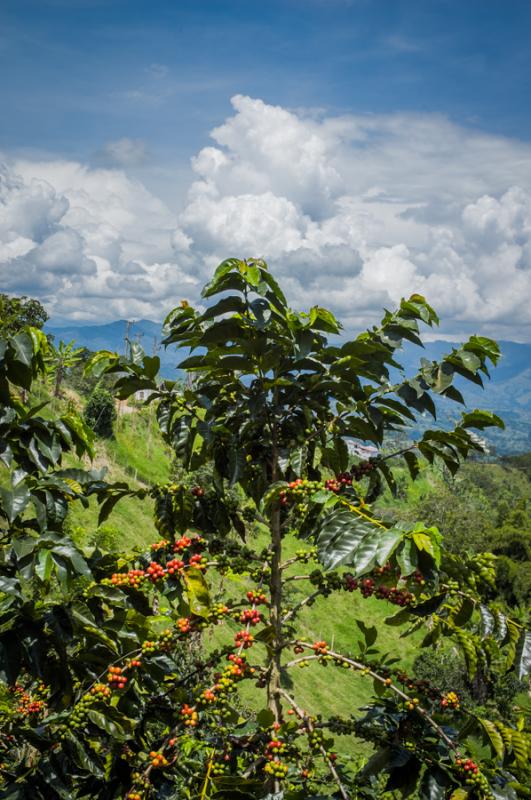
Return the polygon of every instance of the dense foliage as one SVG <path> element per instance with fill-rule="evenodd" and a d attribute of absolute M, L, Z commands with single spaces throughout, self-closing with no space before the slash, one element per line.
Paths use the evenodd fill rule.
<path fill-rule="evenodd" d="M 13 335 L 24 329 L 25 326 L 31 326 L 40 330 L 49 318 L 46 311 L 40 302 L 34 298 L 11 296 L 6 294 L 0 293 L 0 333 L 3 335 Z"/>
<path fill-rule="evenodd" d="M 98 435 L 104 438 L 111 438 L 113 435 L 113 424 L 116 418 L 116 412 L 114 400 L 112 393 L 106 389 L 100 386 L 96 386 L 89 398 L 84 411 L 84 419 L 88 426 Z"/>
<path fill-rule="evenodd" d="M 414 501 L 406 495 L 402 501 L 396 501 L 391 504 L 396 517 L 411 521 L 419 518 L 428 519 L 438 527 L 444 538 L 446 548 L 456 554 L 489 550 L 496 555 L 496 593 L 507 605 L 528 607 L 531 600 L 531 483 L 524 470 L 515 469 L 506 458 L 499 463 L 487 462 L 469 462 L 455 476 L 430 474 L 431 482 Z M 526 463 L 523 455 L 515 463 Z"/>
<path fill-rule="evenodd" d="M 502 715 L 497 705 L 480 713 L 455 691 L 407 673 L 394 655 L 378 647 L 378 630 L 367 617 L 358 619 L 349 650 L 341 653 L 329 641 L 306 641 L 300 630 L 305 609 L 319 598 L 328 601 L 332 618 L 336 592 L 376 597 L 389 609 L 388 624 L 403 634 L 424 629 L 424 648 L 448 639 L 462 652 L 470 678 L 513 674 L 524 680 L 531 665 L 531 639 L 522 626 L 491 601 L 496 561 L 487 553 L 470 556 L 445 551 L 439 529 L 422 522 L 391 524 L 370 510 L 385 484 L 395 491 L 394 463 L 404 463 L 415 477 L 421 458 L 441 461 L 452 474 L 479 443 L 469 429 L 503 424 L 492 413 L 469 410 L 450 433 L 429 429 L 415 445 L 366 461 L 351 452 L 355 439 L 382 446 L 388 432 L 403 429 L 417 412 L 435 415 L 437 394 L 459 402 L 454 375 L 478 383 L 499 354 L 495 342 L 475 336 L 437 363 L 423 361 L 417 375 L 390 380 L 399 370 L 397 355 L 404 339 L 420 344 L 419 323 L 436 324 L 435 311 L 417 294 L 386 315 L 380 325 L 348 342 L 329 344 L 326 334 L 339 334 L 340 326 L 331 313 L 316 306 L 307 313 L 294 313 L 264 262 L 229 260 L 220 265 L 203 297 L 222 296 L 201 313 L 184 302 L 166 320 L 166 344 L 193 351 L 181 365 L 195 376 L 185 390 L 170 382 L 157 383 L 158 362 L 133 345 L 130 360 L 104 351 L 92 359 L 92 374 L 115 375 L 115 394 L 124 399 L 140 389 L 150 389 L 159 425 L 180 466 L 174 481 L 134 491 L 125 483 L 108 484 L 99 472 L 64 468 L 63 460 L 74 448 L 79 456 L 91 454 L 91 430 L 73 412 L 51 422 L 20 399 L 46 370 L 46 337 L 30 328 L 3 342 L 0 351 L 0 457 L 7 471 L 0 497 L 0 677 L 2 681 L 0 798 L 102 798 L 259 798 L 280 799 L 416 796 L 425 800 L 528 797 L 529 703 L 524 696 Z M 124 496 L 142 502 L 149 495 L 155 500 L 155 524 L 162 538 L 146 553 L 110 553 L 99 543 L 83 550 L 66 535 L 64 523 L 70 505 L 96 497 L 103 521 Z M 345 699 L 342 716 L 310 715 L 297 698 L 295 674 L 299 668 L 343 670 L 366 678 L 374 688 L 373 700 L 361 713 Z M 361 766 L 353 743 L 351 754 L 338 759 L 334 740 L 354 735 L 373 746 L 373 755 Z M 249 682 L 263 695 L 263 709 L 253 713 L 238 697 Z M 291 590 L 295 581 L 309 587 L 306 596 L 296 600 Z M 205 634 L 219 628 L 215 642 Z"/>

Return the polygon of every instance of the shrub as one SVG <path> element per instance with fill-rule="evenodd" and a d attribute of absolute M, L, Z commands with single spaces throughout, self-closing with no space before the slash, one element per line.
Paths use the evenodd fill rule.
<path fill-rule="evenodd" d="M 103 438 L 113 438 L 114 434 L 113 425 L 116 418 L 116 413 L 115 402 L 112 393 L 106 389 L 96 388 L 91 395 L 87 403 L 84 414 L 84 419 L 91 429 L 99 436 Z"/>

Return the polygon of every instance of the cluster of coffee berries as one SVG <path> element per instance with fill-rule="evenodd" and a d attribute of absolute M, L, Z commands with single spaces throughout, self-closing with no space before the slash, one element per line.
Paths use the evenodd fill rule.
<path fill-rule="evenodd" d="M 167 628 L 168 629 L 163 630 L 158 639 L 158 648 L 160 652 L 169 652 L 173 648 L 174 644 L 174 635 L 171 629 Z"/>
<path fill-rule="evenodd" d="M 177 628 L 181 634 L 186 634 L 190 632 L 192 628 L 192 620 L 188 617 L 182 617 L 177 620 L 175 624 Z"/>
<path fill-rule="evenodd" d="M 237 677 L 242 677 L 248 669 L 251 673 L 255 670 L 249 668 L 244 655 L 238 655 L 231 653 L 226 657 L 232 664 L 232 668 L 229 668 L 230 674 Z"/>
<path fill-rule="evenodd" d="M 203 555 L 199 554 L 195 554 L 190 557 L 188 562 L 189 566 L 199 570 L 205 570 L 207 566 L 207 559 Z"/>
<path fill-rule="evenodd" d="M 146 573 L 151 582 L 155 583 L 159 580 L 163 579 L 165 575 L 165 570 L 163 566 L 157 562 L 152 561 L 148 567 Z"/>
<path fill-rule="evenodd" d="M 433 701 L 436 701 L 440 699 L 440 690 L 433 686 L 428 680 L 412 678 L 406 673 L 396 669 L 393 673 L 397 682 L 403 685 L 403 687 L 409 691 L 414 691 Z M 386 675 L 390 674 L 391 671 L 386 670 L 381 674 Z"/>
<path fill-rule="evenodd" d="M 196 497 L 203 497 L 205 493 L 204 489 L 202 487 L 198 486 L 194 486 L 191 490 L 192 495 Z"/>
<path fill-rule="evenodd" d="M 335 478 L 331 479 L 325 481 L 324 488 L 334 493 L 339 493 L 343 488 L 347 487 L 352 486 L 353 478 L 352 474 L 349 472 L 342 472 L 335 476 Z"/>
<path fill-rule="evenodd" d="M 492 553 L 487 552 L 483 553 L 480 553 L 474 556 L 472 560 L 471 566 L 478 572 L 480 577 L 487 583 L 492 585 L 492 584 L 495 579 L 495 572 L 496 556 Z"/>
<path fill-rule="evenodd" d="M 167 574 L 171 576 L 182 573 L 182 571 L 185 565 L 185 562 L 179 559 L 172 559 L 167 562 L 166 566 Z"/>
<path fill-rule="evenodd" d="M 197 712 L 195 706 L 191 706 L 185 703 L 180 710 L 180 716 L 185 726 L 190 727 L 195 727 L 198 725 L 199 717 Z"/>
<path fill-rule="evenodd" d="M 242 611 L 239 617 L 239 621 L 243 624 L 247 624 L 253 626 L 259 624 L 262 620 L 262 615 L 255 607 L 250 609 L 246 609 Z"/>
<path fill-rule="evenodd" d="M 308 733 L 308 741 L 310 749 L 314 752 L 316 752 L 320 750 L 323 744 L 324 738 L 322 731 L 312 728 Z"/>
<path fill-rule="evenodd" d="M 351 471 L 352 479 L 355 481 L 360 481 L 369 474 L 376 469 L 377 465 L 375 460 L 369 460 L 360 462 L 352 466 Z"/>
<path fill-rule="evenodd" d="M 126 800 L 142 800 L 142 795 L 135 791 L 131 791 L 133 792 L 129 792 L 126 796 Z"/>
<path fill-rule="evenodd" d="M 481 772 L 477 764 L 471 758 L 465 759 L 458 757 L 455 762 L 459 772 L 465 781 L 465 784 L 472 787 L 485 798 L 493 798 L 494 796 L 490 789 L 489 784 L 486 778 Z"/>
<path fill-rule="evenodd" d="M 416 709 L 420 702 L 418 698 L 414 697 L 415 698 L 412 698 L 405 704 L 408 711 L 413 711 Z"/>
<path fill-rule="evenodd" d="M 230 755 L 226 754 L 221 758 L 218 758 L 212 761 L 211 770 L 211 775 L 218 776 L 226 774 L 228 765 L 227 763 L 230 759 Z"/>
<path fill-rule="evenodd" d="M 200 536 L 183 536 L 172 545 L 167 539 L 163 539 L 151 545 L 152 554 L 161 553 L 163 559 L 168 547 L 172 553 L 179 553 L 181 558 L 168 558 L 165 565 L 153 559 L 146 569 L 132 569 L 125 573 L 114 573 L 110 580 L 104 579 L 101 583 L 122 587 L 127 587 L 139 589 L 147 579 L 155 584 L 167 577 L 178 577 L 187 566 L 202 570 L 206 569 L 207 561 L 199 551 L 204 550 L 205 540 Z M 191 553 L 185 553 L 189 548 Z"/>
<path fill-rule="evenodd" d="M 443 696 L 441 700 L 441 708 L 459 709 L 460 703 L 458 696 L 455 692 L 451 691 Z"/>
<path fill-rule="evenodd" d="M 147 577 L 145 571 L 141 569 L 133 569 L 125 573 L 114 573 L 111 578 L 111 584 L 115 586 L 128 586 L 132 588 L 138 589 Z"/>
<path fill-rule="evenodd" d="M 196 695 L 198 705 L 203 706 L 212 706 L 216 704 L 216 713 L 222 717 L 231 714 L 226 708 L 228 695 L 236 691 L 236 682 L 249 675 L 253 675 L 255 670 L 247 664 L 245 656 L 232 653 L 227 656 L 230 663 L 224 667 L 223 671 L 215 674 L 215 683 L 210 687 L 205 689 Z"/>
<path fill-rule="evenodd" d="M 162 539 L 157 542 L 150 545 L 150 549 L 155 552 L 167 548 L 170 543 L 168 539 Z"/>
<path fill-rule="evenodd" d="M 265 594 L 261 592 L 258 592 L 251 590 L 246 593 L 247 599 L 254 605 L 258 605 L 262 604 L 264 605 L 268 605 L 268 600 Z"/>
<path fill-rule="evenodd" d="M 16 696 L 18 704 L 16 712 L 24 716 L 32 716 L 43 712 L 46 708 L 46 703 L 42 696 L 46 690 L 45 684 L 40 684 L 36 691 L 37 696 L 33 696 L 23 688 L 19 683 L 10 689 Z"/>
<path fill-rule="evenodd" d="M 248 649 L 252 646 L 254 639 L 253 635 L 245 630 L 241 630 L 236 633 L 234 641 L 236 646 L 244 649 Z"/>
<path fill-rule="evenodd" d="M 89 710 L 93 706 L 97 699 L 107 699 L 107 696 L 101 690 L 92 694 L 85 694 L 75 706 L 69 718 L 69 723 L 71 727 L 75 727 L 80 726 L 85 723 Z"/>
<path fill-rule="evenodd" d="M 228 614 L 230 613 L 230 608 L 226 604 L 222 603 L 217 603 L 212 606 L 209 611 L 209 618 L 213 621 L 218 621 L 224 618 Z"/>
<path fill-rule="evenodd" d="M 299 478 L 287 484 L 287 489 L 283 490 L 279 493 L 279 499 L 281 506 L 286 506 L 290 502 L 300 503 L 310 494 L 322 488 L 322 484 L 317 481 L 313 481 Z"/>
<path fill-rule="evenodd" d="M 289 769 L 288 765 L 282 762 L 277 758 L 267 762 L 263 770 L 269 775 L 279 780 L 283 779 L 287 776 Z"/>
<path fill-rule="evenodd" d="M 128 678 L 124 675 L 121 667 L 116 666 L 112 666 L 108 668 L 107 681 L 111 688 L 121 689 L 125 688 L 128 681 Z"/>
<path fill-rule="evenodd" d="M 318 655 L 325 656 L 328 651 L 328 647 L 326 641 L 316 641 L 312 646 L 314 653 Z"/>
<path fill-rule="evenodd" d="M 98 698 L 105 700 L 109 699 L 111 696 L 111 689 L 108 685 L 101 683 L 97 683 L 90 689 L 90 693 L 93 697 Z"/>
<path fill-rule="evenodd" d="M 266 748 L 265 756 L 268 760 L 272 760 L 285 751 L 286 747 L 285 743 L 281 739 L 273 738 L 267 743 Z"/>
<path fill-rule="evenodd" d="M 217 697 L 213 689 L 206 689 L 202 692 L 201 696 L 201 700 L 205 703 L 214 703 L 217 699 Z"/>
<path fill-rule="evenodd" d="M 177 540 L 176 540 L 173 546 L 173 552 L 178 553 L 176 552 L 181 552 L 189 548 L 192 544 L 192 538 L 188 536 L 184 535 Z"/>
<path fill-rule="evenodd" d="M 151 751 L 149 755 L 151 762 L 151 766 L 156 769 L 161 769 L 166 767 L 169 763 L 165 756 L 161 753 L 156 751 Z"/>
<path fill-rule="evenodd" d="M 376 467 L 375 461 L 365 461 L 353 466 L 350 471 L 342 472 L 338 474 L 333 478 L 326 481 L 324 485 L 326 489 L 335 493 L 339 493 L 344 488 L 352 486 L 353 482 L 357 482 L 361 480 L 374 470 Z"/>
<path fill-rule="evenodd" d="M 398 588 L 398 586 L 387 586 L 384 582 L 377 584 L 373 578 L 368 577 L 361 579 L 357 579 L 351 574 L 346 573 L 343 579 L 343 585 L 346 590 L 351 592 L 359 589 L 360 592 L 364 598 L 374 596 L 380 599 L 384 599 L 398 606 L 403 607 L 410 605 L 414 602 L 415 597 L 410 591 L 405 588 Z M 384 570 L 386 568 L 382 567 L 380 569 Z"/>

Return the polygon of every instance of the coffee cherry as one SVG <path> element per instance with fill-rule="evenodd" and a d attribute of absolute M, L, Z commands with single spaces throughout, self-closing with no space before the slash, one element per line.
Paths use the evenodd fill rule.
<path fill-rule="evenodd" d="M 175 542 L 173 548 L 174 552 L 179 552 L 184 550 L 188 548 L 192 543 L 192 539 L 187 536 L 183 536 Z"/>
<path fill-rule="evenodd" d="M 254 638 L 251 634 L 244 630 L 240 630 L 242 631 L 237 632 L 234 639 L 236 647 L 242 647 L 246 649 L 250 648 L 253 644 Z"/>
<path fill-rule="evenodd" d="M 313 649 L 316 654 L 325 656 L 327 654 L 328 650 L 327 643 L 324 641 L 316 641 L 312 646 Z"/>
<path fill-rule="evenodd" d="M 262 621 L 262 615 L 255 609 L 246 609 L 241 612 L 239 619 L 242 624 L 248 624 L 252 626 L 256 625 Z"/>
<path fill-rule="evenodd" d="M 167 767 L 169 763 L 167 759 L 166 759 L 164 755 L 156 751 L 152 751 L 149 755 L 151 760 L 151 764 L 153 768 L 157 769 L 158 768 L 162 768 Z"/>
<path fill-rule="evenodd" d="M 156 582 L 164 577 L 165 571 L 163 567 L 157 562 L 152 561 L 146 571 L 148 576 L 152 583 L 156 583 Z"/>
<path fill-rule="evenodd" d="M 190 727 L 196 727 L 198 723 L 198 714 L 194 706 L 189 706 L 188 704 L 184 704 L 181 709 L 180 714 L 185 726 Z"/>

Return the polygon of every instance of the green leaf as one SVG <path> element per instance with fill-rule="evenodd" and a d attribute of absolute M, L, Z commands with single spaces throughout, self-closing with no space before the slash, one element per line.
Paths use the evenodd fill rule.
<path fill-rule="evenodd" d="M 120 741 L 125 738 L 125 731 L 118 723 L 111 719 L 103 713 L 92 709 L 88 711 L 88 717 L 91 722 L 99 728 L 109 734 L 112 738 Z"/>
<path fill-rule="evenodd" d="M 451 780 L 448 774 L 438 766 L 434 765 L 424 773 L 419 789 L 419 798 L 422 800 L 445 800 Z"/>
<path fill-rule="evenodd" d="M 356 516 L 352 512 L 342 509 L 332 511 L 323 519 L 317 535 L 317 546 L 319 559 L 328 571 L 342 564 L 351 563 L 357 550 L 364 538 L 372 534 L 374 526 Z M 376 556 L 376 547 L 373 555 Z"/>
<path fill-rule="evenodd" d="M 266 708 L 258 712 L 256 718 L 259 725 L 262 729 L 267 729 L 271 727 L 275 720 L 274 714 L 271 710 Z"/>
<path fill-rule="evenodd" d="M 527 631 L 523 631 L 519 640 L 516 651 L 516 668 L 518 679 L 522 681 L 525 677 L 531 673 L 531 632 Z"/>
<path fill-rule="evenodd" d="M 341 329 L 341 325 L 329 310 L 316 306 L 310 309 L 309 320 L 309 326 L 316 330 L 320 330 L 331 333 L 339 333 Z"/>
<path fill-rule="evenodd" d="M 488 608 L 488 607 L 481 603 L 480 608 L 480 617 L 481 621 L 482 633 L 483 637 L 490 636 L 494 632 L 496 623 L 495 618 Z"/>
<path fill-rule="evenodd" d="M 203 574 L 199 569 L 191 568 L 185 572 L 185 581 L 190 609 L 193 614 L 206 618 L 208 617 L 211 604 L 209 589 Z"/>
<path fill-rule="evenodd" d="M 20 483 L 11 490 L 0 487 L 0 493 L 1 503 L 5 512 L 7 519 L 11 523 L 24 511 L 30 501 L 30 491 L 25 483 Z"/>
<path fill-rule="evenodd" d="M 405 534 L 404 531 L 398 528 L 391 528 L 389 529 L 381 529 L 378 535 L 378 545 L 376 557 L 376 563 L 382 567 L 387 562 L 402 540 Z"/>
<path fill-rule="evenodd" d="M 42 582 L 47 582 L 50 578 L 53 566 L 52 552 L 48 549 L 41 549 L 38 554 L 37 562 L 35 566 L 35 572 Z"/>
<path fill-rule="evenodd" d="M 16 355 L 16 359 L 27 367 L 30 367 L 32 363 L 34 349 L 32 337 L 25 332 L 20 332 L 13 337 L 10 341 Z"/>
<path fill-rule="evenodd" d="M 403 577 L 406 577 L 412 574 L 417 570 L 418 562 L 418 558 L 417 551 L 412 540 L 410 539 L 406 539 L 398 550 L 396 557 Z"/>
<path fill-rule="evenodd" d="M 506 660 L 505 664 L 507 670 L 515 663 L 517 647 L 520 637 L 520 628 L 511 620 L 507 618 L 507 629 L 508 641 L 506 647 Z"/>
<path fill-rule="evenodd" d="M 418 459 L 416 455 L 413 452 L 409 451 L 405 453 L 404 452 L 403 457 L 405 461 L 412 479 L 415 480 L 418 475 L 420 471 L 420 467 Z"/>
<path fill-rule="evenodd" d="M 466 624 L 470 619 L 472 615 L 475 608 L 475 604 L 473 600 L 468 597 L 464 597 L 461 601 L 457 611 L 453 619 L 453 623 L 457 626 L 462 626 Z"/>
<path fill-rule="evenodd" d="M 432 597 L 415 605 L 409 606 L 410 613 L 416 616 L 421 617 L 431 616 L 441 605 L 446 597 L 446 592 Z"/>
<path fill-rule="evenodd" d="M 363 634 L 367 647 L 371 647 L 375 642 L 378 636 L 378 632 L 376 626 L 368 626 L 361 620 L 356 619 L 356 624 Z"/>
<path fill-rule="evenodd" d="M 529 767 L 529 756 L 526 735 L 514 729 L 512 732 L 512 746 L 516 761 L 519 768 L 524 770 Z"/>
<path fill-rule="evenodd" d="M 505 750 L 504 743 L 499 731 L 494 724 L 489 720 L 483 719 L 478 717 L 479 721 L 486 733 L 494 751 L 497 757 L 501 761 L 503 761 Z"/>
<path fill-rule="evenodd" d="M 379 538 L 379 530 L 372 528 L 360 542 L 353 556 L 352 562 L 352 570 L 355 576 L 359 576 L 371 570 L 375 563 L 378 550 Z"/>
<path fill-rule="evenodd" d="M 302 446 L 291 451 L 289 457 L 289 465 L 297 477 L 301 477 L 303 473 L 305 462 L 306 448 Z"/>
<path fill-rule="evenodd" d="M 502 419 L 494 413 L 488 411 L 475 409 L 475 410 L 463 414 L 461 424 L 464 427 L 473 427 L 481 430 L 485 428 L 495 426 L 504 429 L 505 425 Z"/>

